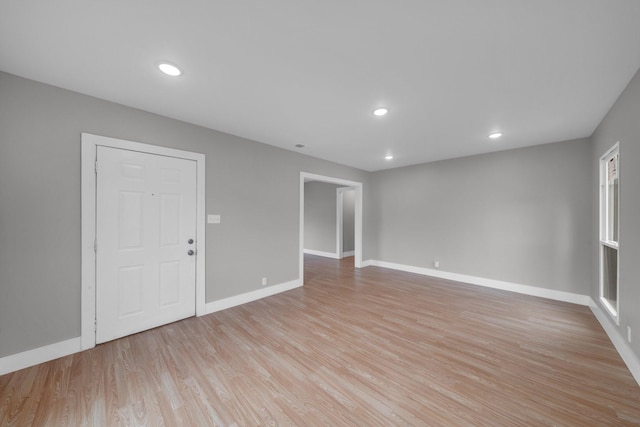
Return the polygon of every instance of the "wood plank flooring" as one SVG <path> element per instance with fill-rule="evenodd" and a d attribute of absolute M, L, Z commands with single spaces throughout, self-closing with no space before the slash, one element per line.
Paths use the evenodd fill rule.
<path fill-rule="evenodd" d="M 87 351 L 0 377 L 0 426 L 139 426 L 261 426 L 266 425 L 333 426 L 640 426 L 640 389 L 588 308 L 569 304 L 372 267 L 354 270 L 352 257 L 341 261 L 305 256 L 305 287 L 207 316 L 192 318 L 108 343 Z"/>

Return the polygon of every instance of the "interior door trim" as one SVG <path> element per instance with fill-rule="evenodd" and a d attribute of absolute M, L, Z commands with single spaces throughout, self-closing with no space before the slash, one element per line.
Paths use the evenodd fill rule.
<path fill-rule="evenodd" d="M 362 254 L 363 250 L 362 244 L 363 232 L 363 183 L 344 179 L 300 171 L 299 182 L 299 278 L 300 283 L 304 283 L 304 211 L 305 183 L 311 181 L 317 181 L 340 185 L 346 187 L 351 187 L 355 192 L 355 199 L 354 238 L 354 264 L 355 268 L 363 268 Z"/>
<path fill-rule="evenodd" d="M 194 160 L 196 164 L 196 249 L 198 256 L 196 263 L 196 316 L 206 315 L 205 302 L 205 262 L 206 258 L 205 247 L 205 154 L 169 148 L 95 135 L 82 132 L 81 137 L 81 333 L 82 351 L 96 346 L 95 326 L 96 316 L 96 256 L 95 252 L 96 232 L 96 163 L 97 147 L 102 146 L 129 150 L 190 160 Z"/>

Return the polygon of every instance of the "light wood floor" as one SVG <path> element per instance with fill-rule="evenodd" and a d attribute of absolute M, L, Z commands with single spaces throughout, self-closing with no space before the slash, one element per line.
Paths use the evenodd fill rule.
<path fill-rule="evenodd" d="M 97 348 L 0 377 L 0 425 L 74 426 L 78 425 L 225 426 L 288 425 L 305 426 L 615 426 L 640 425 L 640 389 L 589 309 L 584 307 L 371 267 L 354 271 L 352 258 L 338 261 L 309 256 L 305 258 L 306 284 L 302 288 L 200 318 L 192 318 L 95 347 Z"/>

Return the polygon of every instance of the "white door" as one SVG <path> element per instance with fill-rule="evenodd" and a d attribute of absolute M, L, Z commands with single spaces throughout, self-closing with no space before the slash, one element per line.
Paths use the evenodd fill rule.
<path fill-rule="evenodd" d="M 99 146 L 97 150 L 96 267 L 96 343 L 104 342 L 195 315 L 196 211 L 196 161 L 126 150 Z"/>

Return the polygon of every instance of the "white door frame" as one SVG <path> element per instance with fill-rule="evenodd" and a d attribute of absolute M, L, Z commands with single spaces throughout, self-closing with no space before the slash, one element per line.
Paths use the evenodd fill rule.
<path fill-rule="evenodd" d="M 103 146 L 191 160 L 196 162 L 197 175 L 196 204 L 196 250 L 197 254 L 196 265 L 196 316 L 200 316 L 205 314 L 205 185 L 205 154 L 196 153 L 101 136 L 86 133 L 82 133 L 81 138 L 81 331 L 82 351 L 96 346 L 95 326 L 96 316 L 96 256 L 95 252 L 96 234 L 96 157 L 98 146 Z"/>
<path fill-rule="evenodd" d="M 344 187 L 336 188 L 336 254 L 338 259 L 343 259 L 343 199 Z"/>
<path fill-rule="evenodd" d="M 353 191 L 356 189 L 352 187 L 341 187 L 336 189 L 336 252 L 338 259 L 342 259 L 344 256 L 344 252 L 343 248 L 344 244 L 343 240 L 344 238 L 344 214 L 343 210 L 344 204 L 344 193 L 347 191 Z"/>
<path fill-rule="evenodd" d="M 300 206 L 299 210 L 300 214 L 299 221 L 299 274 L 300 282 L 304 284 L 304 182 L 317 181 L 340 185 L 346 187 L 352 187 L 355 191 L 355 211 L 354 234 L 354 265 L 357 269 L 362 267 L 362 248 L 363 186 L 362 182 L 353 181 L 310 173 L 304 172 L 300 172 Z"/>

